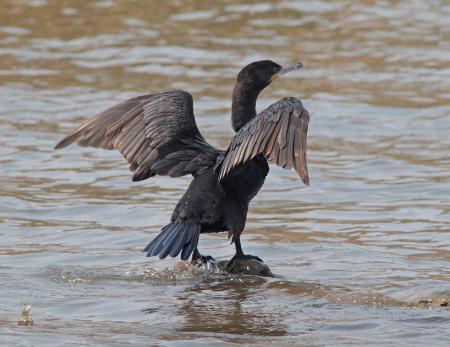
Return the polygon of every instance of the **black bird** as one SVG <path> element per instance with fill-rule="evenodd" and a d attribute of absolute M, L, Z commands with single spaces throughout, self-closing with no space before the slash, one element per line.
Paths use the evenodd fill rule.
<path fill-rule="evenodd" d="M 262 261 L 257 257 L 245 255 L 241 247 L 240 236 L 244 228 L 249 204 L 262 186 L 269 169 L 268 163 L 274 163 L 286 169 L 294 168 L 305 184 L 309 184 L 306 160 L 306 148 L 309 114 L 298 99 L 290 97 L 279 100 L 257 115 L 255 107 L 257 98 L 261 91 L 280 75 L 301 67 L 301 62 L 283 67 L 269 60 L 252 62 L 243 68 L 238 74 L 232 97 L 232 127 L 237 132 L 226 151 L 219 150 L 207 143 L 199 132 L 194 117 L 192 96 L 187 92 L 179 90 L 140 96 L 125 101 L 104 111 L 59 142 L 54 148 L 62 148 L 74 142 L 80 145 L 119 150 L 129 163 L 133 176 L 133 181 L 140 181 L 156 175 L 167 175 L 175 177 L 191 174 L 193 179 L 189 187 L 175 208 L 170 223 L 163 227 L 161 232 L 144 250 L 149 257 L 158 255 L 162 259 L 169 255 L 175 258 L 181 251 L 181 259 L 186 260 L 192 255 L 192 262 L 205 262 L 213 258 L 200 255 L 197 248 L 200 233 L 227 231 L 235 245 L 236 253 L 232 260 L 239 258 L 252 258 Z"/>

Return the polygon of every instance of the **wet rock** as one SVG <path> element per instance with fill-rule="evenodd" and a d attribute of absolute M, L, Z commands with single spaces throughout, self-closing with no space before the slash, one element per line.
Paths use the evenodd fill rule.
<path fill-rule="evenodd" d="M 443 307 L 447 307 L 449 306 L 447 297 L 446 298 L 437 297 L 432 299 L 430 298 L 418 301 L 418 305 L 421 306 L 425 306 L 430 308 Z"/>
<path fill-rule="evenodd" d="M 418 303 L 419 305 L 424 306 L 431 306 L 433 304 L 433 300 L 431 299 L 423 299 L 425 300 L 420 300 Z"/>
<path fill-rule="evenodd" d="M 215 261 L 215 260 L 204 263 L 194 264 L 187 261 L 181 261 L 168 270 L 174 275 L 189 272 L 193 273 L 206 270 L 214 272 L 219 271 L 227 272 L 232 274 L 260 276 L 265 277 L 275 277 L 268 266 L 264 263 L 255 259 L 236 259 L 232 262 L 227 260 Z"/>
<path fill-rule="evenodd" d="M 267 277 L 274 277 L 274 276 L 269 267 L 265 264 L 255 259 L 237 259 L 232 262 L 226 261 L 220 261 L 217 263 L 218 267 L 222 270 L 233 274 L 250 275 L 260 276 Z"/>

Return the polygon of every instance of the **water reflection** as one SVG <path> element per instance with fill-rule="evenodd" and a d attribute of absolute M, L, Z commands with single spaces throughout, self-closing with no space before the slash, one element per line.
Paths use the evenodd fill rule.
<path fill-rule="evenodd" d="M 244 278 L 226 276 L 222 279 L 212 279 L 186 288 L 182 294 L 178 295 L 177 300 L 181 301 L 180 313 L 183 317 L 184 324 L 180 331 L 191 332 L 199 331 L 208 332 L 218 332 L 226 334 L 238 334 L 262 336 L 283 336 L 287 334 L 283 321 L 283 317 L 278 316 L 279 312 L 263 309 L 260 296 L 263 292 L 259 289 L 265 280 L 261 278 Z"/>

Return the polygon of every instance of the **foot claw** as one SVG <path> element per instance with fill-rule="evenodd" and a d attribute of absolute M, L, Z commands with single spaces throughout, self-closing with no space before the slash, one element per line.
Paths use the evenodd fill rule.
<path fill-rule="evenodd" d="M 199 253 L 198 253 L 194 255 L 193 255 L 191 263 L 194 265 L 199 266 L 207 266 L 210 264 L 216 264 L 216 263 L 215 259 L 211 256 L 207 255 L 208 256 L 204 256 Z"/>

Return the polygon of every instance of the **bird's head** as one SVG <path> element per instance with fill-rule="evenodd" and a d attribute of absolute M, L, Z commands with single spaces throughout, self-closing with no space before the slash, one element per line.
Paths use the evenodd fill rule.
<path fill-rule="evenodd" d="M 269 85 L 270 83 L 281 75 L 286 73 L 297 69 L 303 66 L 302 63 L 291 64 L 283 67 L 276 63 L 272 61 L 268 60 L 263 60 L 261 61 L 253 62 L 244 67 L 239 73 L 237 79 L 237 84 L 242 84 L 252 88 L 256 91 L 260 91 Z"/>
<path fill-rule="evenodd" d="M 233 92 L 232 109 L 232 121 L 233 129 L 237 132 L 239 129 L 256 116 L 256 101 L 259 93 L 273 81 L 281 75 L 299 68 L 302 67 L 302 63 L 288 65 L 283 67 L 273 61 L 267 60 L 254 62 L 246 66 L 239 72 Z"/>

